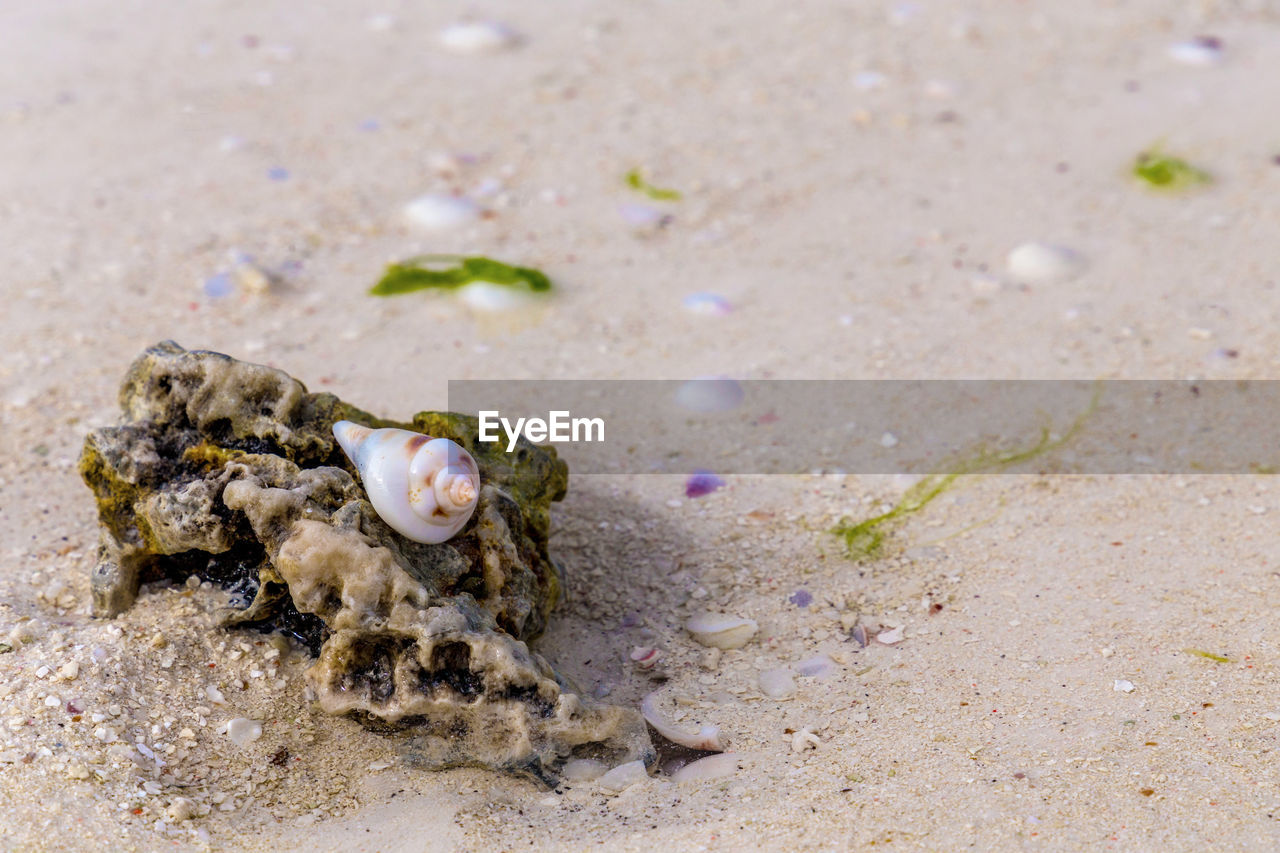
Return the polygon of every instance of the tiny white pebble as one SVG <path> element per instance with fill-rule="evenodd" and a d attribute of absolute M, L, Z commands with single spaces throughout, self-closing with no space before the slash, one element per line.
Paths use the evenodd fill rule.
<path fill-rule="evenodd" d="M 1020 245 L 1011 251 L 1007 258 L 1007 269 L 1012 278 L 1019 282 L 1029 284 L 1063 282 L 1071 279 L 1082 273 L 1084 266 L 1083 258 L 1075 251 L 1066 247 L 1037 242 L 1029 242 Z"/>
<path fill-rule="evenodd" d="M 760 673 L 758 677 L 758 685 L 762 693 L 770 698 L 779 700 L 788 698 L 796 693 L 796 686 L 793 674 L 789 668 L 777 668 Z"/>
<path fill-rule="evenodd" d="M 643 761 L 636 760 L 618 766 L 610 770 L 599 778 L 598 784 L 600 788 L 608 792 L 617 793 L 638 783 L 645 781 L 649 778 Z"/>
<path fill-rule="evenodd" d="M 518 44 L 518 37 L 512 29 L 501 23 L 492 21 L 455 22 L 442 30 L 438 37 L 439 42 L 445 49 L 458 54 L 472 54 L 491 53 L 510 48 Z"/>
<path fill-rule="evenodd" d="M 1222 59 L 1222 51 L 1220 43 L 1215 39 L 1207 37 L 1201 37 L 1190 40 L 1174 43 L 1167 48 L 1167 54 L 1173 61 L 1186 65 L 1202 67 L 1209 67 L 1219 64 Z"/>
<path fill-rule="evenodd" d="M 887 449 L 893 448 L 898 445 L 899 439 L 892 433 L 886 431 L 881 437 L 880 442 L 881 446 Z"/>
<path fill-rule="evenodd" d="M 460 227 L 476 221 L 479 217 L 480 211 L 476 204 L 465 198 L 442 194 L 427 194 L 414 199 L 405 206 L 403 211 L 405 218 L 412 224 L 426 231 L 438 231 Z"/>
<path fill-rule="evenodd" d="M 259 739 L 262 733 L 262 724 L 257 721 L 242 717 L 231 719 L 227 725 L 226 733 L 230 740 L 238 746 L 243 747 Z"/>
<path fill-rule="evenodd" d="M 217 705 L 225 704 L 225 698 L 223 694 L 216 686 L 210 685 L 205 690 L 206 697 L 213 703 Z"/>
<path fill-rule="evenodd" d="M 1117 692 L 1131 693 L 1136 689 L 1134 684 L 1130 681 L 1125 679 L 1116 679 L 1113 683 L 1113 690 Z"/>
<path fill-rule="evenodd" d="M 1188 336 L 1194 339 L 1201 340 L 1208 340 L 1212 338 L 1213 334 L 1211 330 L 1203 327 L 1192 327 L 1188 329 Z"/>
<path fill-rule="evenodd" d="M 165 812 L 167 819 L 171 822 L 177 823 L 191 819 L 197 815 L 197 807 L 194 801 L 185 797 L 175 797 L 167 807 Z"/>
<path fill-rule="evenodd" d="M 1104 658 L 1109 658 L 1114 655 L 1114 650 L 1110 647 L 1104 647 L 1099 650 L 1100 655 Z"/>
<path fill-rule="evenodd" d="M 50 694 L 45 697 L 44 702 L 45 706 L 50 707 L 57 707 L 61 706 L 62 702 L 61 698 L 54 694 Z"/>
<path fill-rule="evenodd" d="M 36 669 L 35 673 L 36 677 L 42 679 L 48 676 L 51 671 L 50 667 L 46 665 L 42 665 Z"/>
<path fill-rule="evenodd" d="M 79 663 L 75 661 L 69 661 L 61 666 L 58 670 L 58 674 L 61 679 L 68 681 L 75 680 L 79 674 Z"/>

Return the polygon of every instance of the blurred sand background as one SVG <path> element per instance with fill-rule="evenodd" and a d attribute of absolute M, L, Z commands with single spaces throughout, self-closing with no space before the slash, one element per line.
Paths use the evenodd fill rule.
<path fill-rule="evenodd" d="M 0 8 L 0 289 L 0 640 L 0 839 L 7 850 L 815 849 L 1274 849 L 1280 842 L 1277 767 L 1280 491 L 1267 477 L 993 477 L 968 480 L 904 525 L 888 558 L 854 565 L 825 531 L 841 516 L 866 517 L 901 494 L 902 482 L 849 476 L 737 477 L 712 495 L 688 500 L 680 477 L 579 478 L 556 515 L 552 551 L 570 571 L 569 598 L 539 650 L 585 686 L 631 704 L 658 685 L 628 660 L 634 646 L 657 647 L 683 722 L 717 722 L 745 758 L 734 776 L 680 786 L 660 777 L 611 797 L 584 783 L 553 792 L 473 768 L 433 773 L 404 768 L 379 736 L 312 711 L 303 700 L 301 655 L 215 628 L 219 591 L 156 587 L 114 622 L 90 619 L 87 579 L 97 538 L 94 506 L 74 467 L 85 431 L 115 421 L 118 380 L 141 348 L 162 338 L 280 367 L 309 384 L 392 418 L 443 405 L 449 378 L 1096 378 L 1273 377 L 1280 368 L 1280 12 L 1274 2 L 545 2 L 8 2 Z M 539 312 L 489 315 L 427 293 L 380 301 L 365 294 L 386 263 L 421 252 L 477 252 L 547 271 L 559 291 Z M 705 608 L 758 619 L 757 641 L 712 663 L 680 625 Z M 1155 193 L 1132 178 L 1133 157 L 1157 144 L 1213 174 L 1212 185 Z M 1086 266 L 1069 280 L 1013 282 L 1004 258 L 1027 240 L 1071 247 Z M 485 214 L 458 229 L 428 232 L 404 221 L 403 206 L 427 192 L 466 196 Z M 502 51 L 463 54 L 440 45 L 439 32 L 461 19 L 502 22 L 522 38 Z M 837 669 L 781 702 L 759 694 L 757 673 L 828 653 Z M 905 627 L 902 643 L 861 649 L 846 633 L 854 620 Z M 275 279 L 266 293 L 209 285 L 247 259 Z M 216 727 L 237 715 L 264 721 L 262 740 L 238 749 Z M 1200 66 L 1169 50 L 1200 35 L 1217 38 L 1216 62 Z M 684 199 L 652 203 L 623 183 L 632 168 Z M 687 311 L 685 297 L 708 290 L 733 307 L 724 317 Z M 171 812 L 179 795 L 199 806 L 187 820 Z"/>

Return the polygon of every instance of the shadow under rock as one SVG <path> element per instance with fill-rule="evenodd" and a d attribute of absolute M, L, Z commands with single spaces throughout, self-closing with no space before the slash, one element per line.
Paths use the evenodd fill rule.
<path fill-rule="evenodd" d="M 547 632 L 532 645 L 587 695 L 615 704 L 638 707 L 643 696 L 664 684 L 661 665 L 646 672 L 629 659 L 633 648 L 659 646 L 682 630 L 677 610 L 697 584 L 698 574 L 681 568 L 681 556 L 690 552 L 695 532 L 677 523 L 682 516 L 656 501 L 643 501 L 635 492 L 636 477 L 586 475 L 573 478 L 564 503 L 553 507 L 550 554 L 565 572 L 564 598 L 551 615 Z M 663 476 L 674 484 L 683 484 L 683 478 Z M 646 475 L 647 482 L 660 475 Z M 672 493 L 683 486 L 673 485 Z"/>

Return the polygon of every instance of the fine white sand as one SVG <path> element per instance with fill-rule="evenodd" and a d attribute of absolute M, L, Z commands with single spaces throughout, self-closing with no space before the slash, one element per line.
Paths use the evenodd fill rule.
<path fill-rule="evenodd" d="M 85 431 L 115 421 L 118 380 L 140 349 L 163 338 L 272 365 L 387 417 L 443 406 L 449 378 L 1186 378 L 1270 377 L 1280 364 L 1280 10 L 1274 2 L 724 2 L 210 2 L 9 0 L 0 7 L 0 289 L 0 642 L 0 842 L 7 850 L 842 849 L 884 844 L 919 849 L 1274 849 L 1280 842 L 1277 766 L 1280 493 L 1268 477 L 995 477 L 966 479 L 895 532 L 887 558 L 854 564 L 826 531 L 840 517 L 864 518 L 901 495 L 902 481 L 854 476 L 736 477 L 714 495 L 686 500 L 680 477 L 577 477 L 554 516 L 553 552 L 569 571 L 568 598 L 538 649 L 586 688 L 631 705 L 660 684 L 628 659 L 634 646 L 660 648 L 667 712 L 726 731 L 743 767 L 721 780 L 679 785 L 659 776 L 611 797 L 587 782 L 551 791 L 479 769 L 427 772 L 403 766 L 386 739 L 307 705 L 303 656 L 264 637 L 218 630 L 219 590 L 156 586 L 116 621 L 91 619 L 87 584 L 97 538 L 95 508 L 74 467 Z M 378 301 L 365 293 L 387 262 L 424 252 L 481 253 L 546 270 L 559 289 L 546 308 L 494 316 L 427 293 Z M 1018 284 L 1005 278 L 1008 251 L 1032 239 L 1071 247 L 1086 263 L 1070 281 Z M 701 609 L 750 616 L 762 625 L 754 642 L 712 661 L 680 626 Z M 1155 193 L 1130 175 L 1135 155 L 1157 144 L 1213 174 L 1212 185 Z M 402 220 L 403 205 L 426 192 L 466 194 L 487 213 L 470 225 L 427 234 Z M 469 55 L 443 49 L 437 33 L 465 16 L 501 22 L 522 36 L 509 50 Z M 837 667 L 780 702 L 759 693 L 757 674 L 824 653 Z M 238 252 L 277 277 L 269 292 L 212 297 L 205 282 L 232 269 Z M 1221 39 L 1221 64 L 1203 68 L 1171 59 L 1168 46 L 1207 34 Z M 846 632 L 855 622 L 906 628 L 902 643 L 862 649 Z M 263 721 L 262 739 L 238 749 L 218 728 L 236 716 Z M 722 318 L 685 311 L 685 295 L 718 292 L 736 309 Z M 631 168 L 684 199 L 652 203 L 624 185 Z M 620 205 L 660 207 L 668 223 L 637 230 Z"/>

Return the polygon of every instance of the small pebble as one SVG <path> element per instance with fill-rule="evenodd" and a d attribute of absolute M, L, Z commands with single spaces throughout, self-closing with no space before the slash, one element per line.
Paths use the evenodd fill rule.
<path fill-rule="evenodd" d="M 579 782 L 591 781 L 601 777 L 608 771 L 607 765 L 600 761 L 589 759 L 571 759 L 564 764 L 561 774 L 566 781 Z"/>
<path fill-rule="evenodd" d="M 875 638 L 877 642 L 886 645 L 893 645 L 902 641 L 904 637 L 904 626 L 898 626 L 898 627 L 883 631 L 877 634 Z"/>
<path fill-rule="evenodd" d="M 802 677 L 824 678 L 835 671 L 836 665 L 834 661 L 824 653 L 802 661 L 795 666 L 796 674 Z"/>
<path fill-rule="evenodd" d="M 891 449 L 895 447 L 899 444 L 899 439 L 892 432 L 885 432 L 882 436 L 879 442 L 881 446 L 887 449 Z"/>
<path fill-rule="evenodd" d="M 714 413 L 730 411 L 741 405 L 745 397 L 745 392 L 739 383 L 733 379 L 722 377 L 707 377 L 687 381 L 681 384 L 675 393 L 675 401 L 681 408 L 700 413 Z"/>
<path fill-rule="evenodd" d="M 259 739 L 262 733 L 262 723 L 248 718 L 240 717 L 231 720 L 227 725 L 226 733 L 230 740 L 238 746 L 243 747 Z"/>
<path fill-rule="evenodd" d="M 1167 50 L 1167 54 L 1173 61 L 1186 65 L 1202 67 L 1209 67 L 1217 65 L 1222 61 L 1223 55 L 1222 44 L 1219 38 L 1209 36 L 1199 36 L 1190 40 L 1171 44 Z"/>
<path fill-rule="evenodd" d="M 618 206 L 619 213 L 626 223 L 639 230 L 653 230 L 670 224 L 674 219 L 670 213 L 650 205 L 634 203 L 625 203 Z"/>
<path fill-rule="evenodd" d="M 717 294 L 708 292 L 696 292 L 685 297 L 682 301 L 683 307 L 691 313 L 707 316 L 725 316 L 733 312 L 733 306 L 723 297 Z"/>
<path fill-rule="evenodd" d="M 1113 683 L 1113 690 L 1117 692 L 1131 693 L 1136 689 L 1134 684 L 1130 681 L 1125 679 L 1116 679 Z"/>
<path fill-rule="evenodd" d="M 511 48 L 518 44 L 519 38 L 513 30 L 502 23 L 491 21 L 472 21 L 451 24 L 439 33 L 438 40 L 441 46 L 451 52 L 464 55 L 492 53 Z"/>
<path fill-rule="evenodd" d="M 83 763 L 75 762 L 68 765 L 66 771 L 67 776 L 73 779 L 80 780 L 85 780 L 90 778 L 90 771 Z"/>
<path fill-rule="evenodd" d="M 802 589 L 798 589 L 788 597 L 788 601 L 792 604 L 803 609 L 808 607 L 813 601 L 813 595 L 806 590 Z"/>
<path fill-rule="evenodd" d="M 535 305 L 544 295 L 519 288 L 483 281 L 474 281 L 457 290 L 457 297 L 466 306 L 479 313 L 496 313 L 513 311 Z"/>
<path fill-rule="evenodd" d="M 696 614 L 686 621 L 685 628 L 700 645 L 723 650 L 737 649 L 746 645 L 758 630 L 758 624 L 753 620 L 724 614 L 705 613 Z"/>
<path fill-rule="evenodd" d="M 869 91 L 881 89 L 887 84 L 888 79 L 886 75 L 880 72 L 872 70 L 865 70 L 856 74 L 853 79 L 853 84 L 856 89 L 863 91 Z"/>
<path fill-rule="evenodd" d="M 614 793 L 618 793 L 638 783 L 645 781 L 649 778 L 644 764 L 640 759 L 617 766 L 600 777 L 597 785 L 603 790 Z"/>
<path fill-rule="evenodd" d="M 189 820 L 193 818 L 197 815 L 197 807 L 194 801 L 185 797 L 175 797 L 170 802 L 165 811 L 166 818 L 171 822 L 177 823 Z"/>
<path fill-rule="evenodd" d="M 792 671 L 788 668 L 777 668 L 760 673 L 758 677 L 758 684 L 762 693 L 770 698 L 779 700 L 791 697 L 796 691 L 796 685 Z"/>
<path fill-rule="evenodd" d="M 1083 271 L 1084 265 L 1082 257 L 1070 248 L 1037 242 L 1029 242 L 1018 246 L 1009 253 L 1007 260 L 1007 269 L 1012 278 L 1021 283 L 1034 284 L 1061 282 L 1072 279 Z"/>
<path fill-rule="evenodd" d="M 476 221 L 480 214 L 479 208 L 468 199 L 442 194 L 426 194 L 408 203 L 403 211 L 405 218 L 415 226 L 428 231 L 438 231 L 460 227 Z"/>
<path fill-rule="evenodd" d="M 212 299 L 220 299 L 231 295 L 234 291 L 234 285 L 229 274 L 225 272 L 219 272 L 206 279 L 203 284 L 203 290 L 206 296 Z"/>
<path fill-rule="evenodd" d="M 689 763 L 672 774 L 672 780 L 678 784 L 722 778 L 736 773 L 742 756 L 735 753 L 722 753 L 705 757 Z"/>

